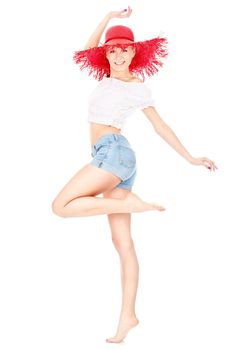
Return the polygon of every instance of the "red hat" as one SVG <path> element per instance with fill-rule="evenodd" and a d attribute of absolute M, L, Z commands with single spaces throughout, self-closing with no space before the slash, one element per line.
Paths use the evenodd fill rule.
<path fill-rule="evenodd" d="M 119 25 L 115 25 L 117 26 L 110 27 L 107 31 L 105 35 L 105 41 L 104 45 L 118 44 L 123 43 L 133 43 L 134 41 L 134 35 L 131 29 L 125 26 Z"/>
<path fill-rule="evenodd" d="M 163 66 L 162 59 L 166 57 L 168 54 L 166 46 L 168 40 L 164 37 L 157 37 L 153 39 L 137 42 L 134 41 L 134 35 L 131 29 L 128 27 L 120 25 L 109 27 L 105 35 L 105 43 L 100 46 L 80 51 L 75 51 L 73 58 L 76 64 L 81 64 L 80 69 L 88 68 L 89 75 L 93 74 L 94 78 L 98 80 L 102 80 L 104 76 L 110 76 L 110 64 L 106 57 L 106 49 L 112 46 L 124 48 L 128 46 L 133 46 L 136 50 L 136 52 L 129 67 L 130 72 L 133 72 L 141 75 L 144 81 L 145 75 L 151 76 L 157 73 L 159 68 Z"/>

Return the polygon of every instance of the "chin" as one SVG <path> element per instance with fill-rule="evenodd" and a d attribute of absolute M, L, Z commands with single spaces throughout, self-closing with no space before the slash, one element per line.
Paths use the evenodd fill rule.
<path fill-rule="evenodd" d="M 128 66 L 122 67 L 118 67 L 115 65 L 113 66 L 111 66 L 111 68 L 113 71 L 120 72 L 128 72 L 129 68 Z"/>

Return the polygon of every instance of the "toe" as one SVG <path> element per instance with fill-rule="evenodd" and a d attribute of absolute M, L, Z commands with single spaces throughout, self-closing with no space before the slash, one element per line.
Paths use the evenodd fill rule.
<path fill-rule="evenodd" d="M 122 341 L 116 338 L 109 338 L 105 340 L 108 342 L 112 343 L 116 343 Z"/>

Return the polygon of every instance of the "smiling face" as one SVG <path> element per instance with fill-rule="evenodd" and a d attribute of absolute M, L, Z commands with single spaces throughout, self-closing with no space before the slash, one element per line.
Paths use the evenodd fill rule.
<path fill-rule="evenodd" d="M 108 59 L 111 69 L 111 73 L 112 71 L 119 72 L 129 72 L 128 68 L 135 54 L 135 49 L 131 46 L 129 46 L 124 48 L 116 47 L 111 47 L 106 50 L 106 58 Z"/>

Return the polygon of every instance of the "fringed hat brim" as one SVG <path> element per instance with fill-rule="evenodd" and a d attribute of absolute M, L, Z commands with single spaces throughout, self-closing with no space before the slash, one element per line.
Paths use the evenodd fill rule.
<path fill-rule="evenodd" d="M 142 76 L 143 80 L 145 79 L 145 73 L 147 76 L 151 76 L 157 73 L 159 69 L 163 66 L 163 59 L 168 55 L 167 46 L 167 38 L 163 37 L 156 37 L 156 38 L 149 40 L 124 44 L 116 44 L 113 46 L 124 48 L 129 46 L 133 46 L 136 50 L 136 52 L 129 67 L 130 71 Z M 86 68 L 91 76 L 92 75 L 97 80 L 102 80 L 104 76 L 110 76 L 110 66 L 108 61 L 106 57 L 106 48 L 111 47 L 108 45 L 104 45 L 80 51 L 75 51 L 74 54 L 73 59 L 75 63 L 80 65 L 80 69 L 82 70 Z"/>

